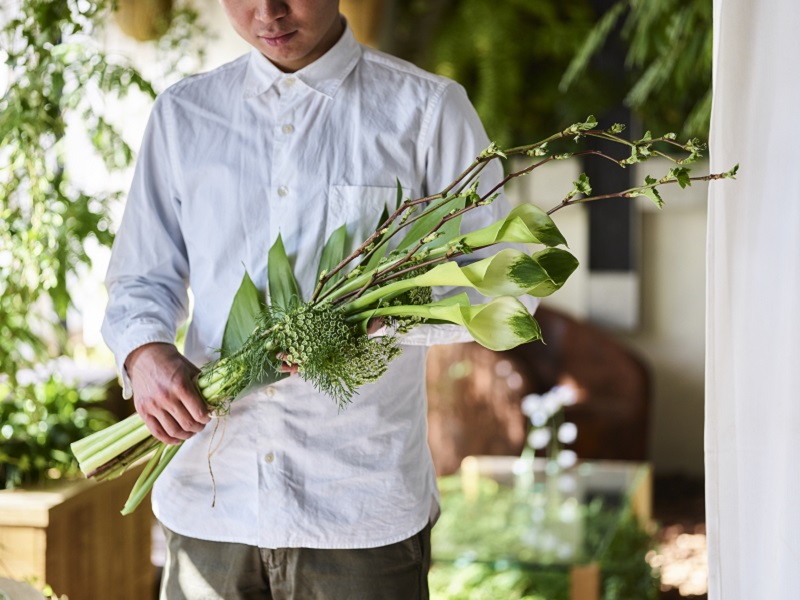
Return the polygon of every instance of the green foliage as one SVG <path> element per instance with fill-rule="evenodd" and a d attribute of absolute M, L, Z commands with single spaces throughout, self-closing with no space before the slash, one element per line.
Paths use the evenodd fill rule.
<path fill-rule="evenodd" d="M 268 269 L 269 303 L 275 311 L 287 312 L 295 305 L 300 303 L 302 299 L 297 282 L 283 244 L 280 233 L 268 254 Z"/>
<path fill-rule="evenodd" d="M 234 298 L 224 330 L 221 352 L 223 356 L 229 356 L 241 348 L 249 336 L 258 327 L 258 320 L 262 310 L 262 304 L 261 295 L 249 276 L 245 271 L 242 282 Z"/>
<path fill-rule="evenodd" d="M 9 84 L 0 99 L 0 160 L 5 167 L 0 171 L 0 372 L 15 383 L 17 370 L 46 360 L 52 353 L 67 351 L 65 329 L 68 308 L 73 304 L 68 282 L 75 273 L 91 263 L 87 248 L 91 243 L 109 247 L 113 240 L 108 217 L 109 206 L 122 195 L 117 189 L 92 194 L 77 185 L 68 171 L 65 138 L 75 122 L 86 132 L 98 158 L 109 172 L 130 166 L 134 153 L 103 110 L 109 101 L 135 91 L 149 98 L 155 97 L 154 86 L 129 64 L 105 54 L 92 39 L 111 10 L 110 1 L 54 2 L 47 0 L 24 0 L 13 8 L 3 7 L 4 23 L 0 29 L 0 55 L 8 68 Z M 177 18 L 187 36 L 189 17 Z M 181 36 L 171 37 L 176 45 Z"/>
<path fill-rule="evenodd" d="M 628 91 L 623 101 L 634 110 L 641 120 L 658 129 L 680 131 L 682 136 L 696 136 L 707 137 L 710 123 L 713 40 L 711 0 L 619 0 L 599 20 L 565 73 L 560 84 L 561 91 L 574 93 L 588 72 L 591 59 L 607 43 L 613 32 L 620 31 L 627 48 Z"/>
<path fill-rule="evenodd" d="M 429 578 L 432 600 L 569 600 L 569 563 L 537 548 L 526 534 L 534 525 L 530 503 L 535 501 L 535 492 L 528 491 L 521 496 L 516 488 L 500 485 L 489 479 L 479 478 L 476 497 L 468 498 L 462 492 L 461 476 L 440 478 L 442 513 L 432 535 L 433 563 Z M 603 600 L 655 600 L 658 596 L 658 581 L 645 558 L 654 543 L 651 534 L 643 530 L 628 508 L 615 508 L 598 500 L 591 500 L 579 510 L 584 535 L 582 545 L 572 560 L 579 564 L 594 560 L 600 562 Z"/>
<path fill-rule="evenodd" d="M 298 366 L 299 373 L 321 391 L 329 395 L 341 407 L 347 404 L 358 388 L 367 383 L 375 381 L 386 371 L 389 362 L 399 354 L 396 337 L 390 336 L 370 338 L 359 333 L 357 328 L 347 323 L 342 313 L 331 306 L 330 302 L 317 305 L 302 304 L 285 315 L 272 326 L 272 337 L 277 347 L 284 351 L 284 361 Z"/>
<path fill-rule="evenodd" d="M 97 388 L 77 389 L 52 375 L 47 381 L 18 387 L 0 386 L 0 446 L 0 487 L 10 488 L 39 482 L 47 478 L 79 475 L 78 465 L 69 448 L 71 442 L 100 430 L 114 422 L 112 414 L 96 405 L 105 398 L 105 390 Z"/>
<path fill-rule="evenodd" d="M 488 2 L 484 0 L 417 0 L 412 2 L 394 2 L 392 18 L 392 35 L 382 44 L 387 50 L 434 72 L 451 78 L 464 85 L 490 137 L 503 146 L 541 137 L 555 127 L 562 127 L 593 110 L 603 110 L 613 97 L 594 80 L 594 75 L 585 76 L 576 88 L 575 93 L 561 94 L 557 86 L 560 77 L 592 28 L 594 15 L 587 0 L 577 0 L 570 2 L 511 0 Z"/>

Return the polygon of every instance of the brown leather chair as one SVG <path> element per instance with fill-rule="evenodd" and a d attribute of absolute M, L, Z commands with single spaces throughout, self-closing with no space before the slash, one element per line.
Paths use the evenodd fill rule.
<path fill-rule="evenodd" d="M 522 400 L 528 394 L 543 394 L 557 385 L 570 385 L 576 388 L 578 402 L 565 408 L 565 418 L 578 426 L 577 440 L 569 446 L 583 459 L 647 460 L 650 398 L 649 373 L 642 360 L 604 331 L 551 309 L 540 307 L 535 315 L 542 328 L 544 341 L 527 344 L 510 351 L 494 352 L 472 343 L 432 347 L 427 365 L 429 443 L 438 475 L 449 474 L 458 468 L 463 457 L 472 454 L 520 454 L 525 443 L 528 423 L 520 408 Z"/>

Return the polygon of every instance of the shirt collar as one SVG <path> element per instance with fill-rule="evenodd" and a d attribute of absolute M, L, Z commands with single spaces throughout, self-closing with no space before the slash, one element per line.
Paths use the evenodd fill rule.
<path fill-rule="evenodd" d="M 295 73 L 284 73 L 255 48 L 251 50 L 243 88 L 243 97 L 250 98 L 262 94 L 278 81 L 284 78 L 293 77 L 301 81 L 309 87 L 329 97 L 333 96 L 349 73 L 353 70 L 362 54 L 361 46 L 356 40 L 349 26 L 345 23 L 345 30 L 341 37 L 330 50 L 317 60 Z"/>

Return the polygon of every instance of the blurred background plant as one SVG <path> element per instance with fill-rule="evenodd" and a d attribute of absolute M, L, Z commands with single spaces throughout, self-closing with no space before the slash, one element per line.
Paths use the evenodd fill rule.
<path fill-rule="evenodd" d="M 92 264 L 88 250 L 91 245 L 110 246 L 114 238 L 110 230 L 110 206 L 123 192 L 102 184 L 112 172 L 130 167 L 134 154 L 115 123 L 107 115 L 109 106 L 133 91 L 152 99 L 157 94 L 153 83 L 121 56 L 104 53 L 99 37 L 113 8 L 110 1 L 52 2 L 48 0 L 25 0 L 0 8 L 3 25 L 0 31 L 0 55 L 5 63 L 7 80 L 0 103 L 0 162 L 8 166 L 0 172 L 0 376 L 15 384 L 18 371 L 70 352 L 66 324 L 73 297 L 69 286 L 80 268 Z M 77 159 L 66 155 L 66 136 L 74 131 L 87 136 L 106 172 L 97 172 L 98 190 L 87 191 L 70 177 L 69 161 Z M 190 39 L 197 46 L 200 34 L 195 12 L 182 6 L 164 38 L 157 42 L 166 51 L 185 52 Z"/>
<path fill-rule="evenodd" d="M 658 131 L 674 131 L 684 138 L 699 137 L 706 140 L 709 132 L 711 107 L 711 84 L 713 41 L 711 0 L 620 0 L 613 3 L 597 21 L 561 79 L 559 91 L 566 94 L 580 93 L 579 84 L 603 46 L 611 42 L 622 43 L 626 53 L 627 91 L 623 100 L 649 128 Z"/>
<path fill-rule="evenodd" d="M 490 136 L 502 146 L 529 142 L 591 114 L 601 115 L 622 103 L 632 109 L 636 118 L 654 132 L 674 131 L 684 137 L 707 137 L 710 114 L 711 57 L 712 53 L 711 0 L 577 0 L 567 3 L 514 0 L 493 3 L 480 0 L 394 0 L 388 3 L 379 40 L 380 48 L 439 74 L 450 77 L 464 85 Z M 626 56 L 623 66 L 608 58 L 608 49 Z"/>
<path fill-rule="evenodd" d="M 165 4 L 167 12 L 155 44 L 160 59 L 155 78 L 147 78 L 121 55 L 104 50 L 102 35 L 116 6 L 125 4 L 131 11 L 148 3 L 97 1 L 21 0 L 0 7 L 0 55 L 6 67 L 0 73 L 0 225 L 0 486 L 9 487 L 76 474 L 69 443 L 113 422 L 113 416 L 97 407 L 105 392 L 97 388 L 77 389 L 76 385 L 52 375 L 47 365 L 53 358 L 71 355 L 81 340 L 69 337 L 68 319 L 75 302 L 73 286 L 91 265 L 92 249 L 112 245 L 111 209 L 123 194 L 111 174 L 130 168 L 135 154 L 111 116 L 111 108 L 131 92 L 151 101 L 168 78 L 196 68 L 205 37 L 192 6 Z M 91 190 L 73 177 L 69 166 L 89 161 L 98 166 L 92 173 Z M 83 136 L 95 155 L 69 156 L 67 137 Z"/>
<path fill-rule="evenodd" d="M 45 381 L 12 388 L 7 385 L 0 385 L 0 397 L 6 398 L 0 404 L 0 488 L 11 489 L 22 486 L 40 483 L 44 480 L 76 476 L 80 473 L 77 462 L 69 448 L 70 443 L 112 424 L 116 419 L 112 413 L 100 406 L 106 396 L 106 388 L 97 386 L 90 386 L 77 389 L 73 382 L 66 382 L 55 374 Z"/>
<path fill-rule="evenodd" d="M 555 473 L 562 469 L 568 469 L 576 464 L 577 456 L 574 451 L 563 447 L 575 442 L 578 433 L 577 426 L 573 423 L 565 420 L 564 407 L 574 405 L 577 401 L 577 389 L 568 385 L 557 385 L 544 394 L 529 394 L 523 398 L 521 410 L 528 419 L 530 424 L 526 443 L 532 457 L 540 452 L 548 459 L 548 473 Z"/>

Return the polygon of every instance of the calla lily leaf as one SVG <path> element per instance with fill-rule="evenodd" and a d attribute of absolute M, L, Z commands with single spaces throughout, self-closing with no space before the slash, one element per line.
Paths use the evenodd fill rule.
<path fill-rule="evenodd" d="M 288 311 L 292 304 L 301 300 L 300 292 L 280 234 L 268 254 L 268 281 L 271 306 L 282 312 Z"/>
<path fill-rule="evenodd" d="M 256 329 L 258 318 L 262 310 L 262 296 L 246 271 L 239 288 L 234 298 L 224 331 L 221 352 L 223 357 L 231 355 L 242 347 L 248 336 Z"/>

